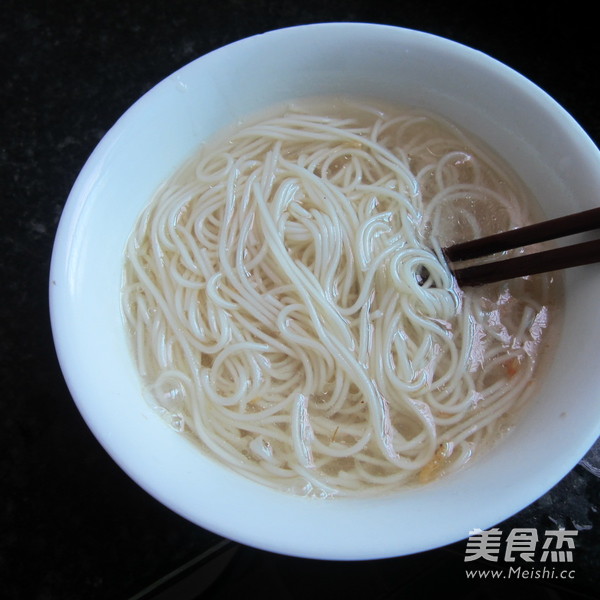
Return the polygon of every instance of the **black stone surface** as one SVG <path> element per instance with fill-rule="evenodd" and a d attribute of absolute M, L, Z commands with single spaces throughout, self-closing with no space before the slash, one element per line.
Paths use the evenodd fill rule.
<path fill-rule="evenodd" d="M 409 557 L 358 563 L 298 560 L 221 542 L 220 537 L 196 527 L 165 508 L 138 487 L 114 464 L 84 424 L 66 388 L 54 353 L 48 314 L 48 273 L 54 235 L 63 206 L 77 174 L 101 137 L 136 99 L 171 72 L 204 53 L 243 37 L 285 26 L 324 21 L 365 21 L 398 25 L 444 36 L 486 52 L 529 77 L 570 111 L 597 144 L 600 139 L 598 76 L 600 65 L 595 18 L 585 3 L 493 3 L 357 0 L 307 1 L 241 0 L 147 2 L 72 0 L 50 2 L 5 0 L 0 7 L 1 120 L 0 279 L 0 597 L 31 600 L 115 600 L 139 598 L 234 598 L 253 593 L 261 598 L 430 598 L 455 594 L 462 598 L 506 598 L 526 593 L 531 598 L 596 598 L 600 596 L 599 479 L 592 472 L 598 456 L 589 455 L 590 469 L 580 464 L 548 494 L 498 527 L 508 531 L 514 527 L 544 529 L 562 526 L 579 531 L 572 565 L 573 580 L 467 580 L 465 574 L 465 542 Z M 156 583 L 178 570 L 176 577 Z"/>

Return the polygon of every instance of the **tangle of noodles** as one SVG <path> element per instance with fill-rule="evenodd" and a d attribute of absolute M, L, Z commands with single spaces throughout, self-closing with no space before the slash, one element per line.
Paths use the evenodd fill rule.
<path fill-rule="evenodd" d="M 531 219 L 531 208 L 514 177 L 464 135 L 427 114 L 397 110 L 339 100 L 289 105 L 278 114 L 240 127 L 206 146 L 163 186 L 139 220 L 126 251 L 124 306 L 136 362 L 152 403 L 174 427 L 196 440 L 206 452 L 254 480 L 294 493 L 313 495 L 351 495 L 379 493 L 431 480 L 461 467 L 478 448 L 486 447 L 508 428 L 507 419 L 530 391 L 549 314 L 553 277 L 543 275 L 459 291 L 439 251 L 441 245 L 523 225 Z"/>

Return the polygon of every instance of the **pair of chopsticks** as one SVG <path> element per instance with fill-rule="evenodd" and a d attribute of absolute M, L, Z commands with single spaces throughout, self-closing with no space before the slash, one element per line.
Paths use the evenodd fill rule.
<path fill-rule="evenodd" d="M 443 252 L 460 287 L 480 285 L 540 273 L 600 262 L 600 239 L 519 256 L 472 266 L 455 268 L 452 263 L 488 256 L 500 252 L 590 231 L 600 228 L 600 208 L 596 208 L 470 241 L 457 244 L 444 248 Z"/>

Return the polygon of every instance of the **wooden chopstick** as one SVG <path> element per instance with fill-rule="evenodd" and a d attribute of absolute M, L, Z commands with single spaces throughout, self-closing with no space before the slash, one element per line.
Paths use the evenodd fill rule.
<path fill-rule="evenodd" d="M 600 239 L 573 245 L 467 267 L 452 269 L 459 286 L 472 286 L 588 264 L 600 261 Z M 593 230 L 600 228 L 600 207 L 581 212 L 451 246 L 442 250 L 450 263 L 486 256 L 503 251 Z"/>

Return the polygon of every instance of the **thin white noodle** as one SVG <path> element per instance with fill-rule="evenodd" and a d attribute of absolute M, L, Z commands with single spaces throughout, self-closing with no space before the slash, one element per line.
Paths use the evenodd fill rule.
<path fill-rule="evenodd" d="M 133 352 L 150 401 L 172 426 L 200 444 L 209 453 L 255 481 L 289 491 L 319 495 L 370 495 L 425 481 L 461 467 L 480 448 L 488 447 L 504 429 L 506 418 L 531 392 L 542 331 L 549 321 L 545 288 L 552 280 L 539 276 L 540 286 L 517 281 L 470 292 L 457 290 L 439 248 L 446 243 L 525 223 L 529 217 L 523 191 L 501 164 L 457 131 L 427 114 L 349 102 L 341 107 L 319 111 L 304 102 L 206 145 L 160 190 L 138 221 L 126 251 L 123 314 L 131 332 Z"/>

